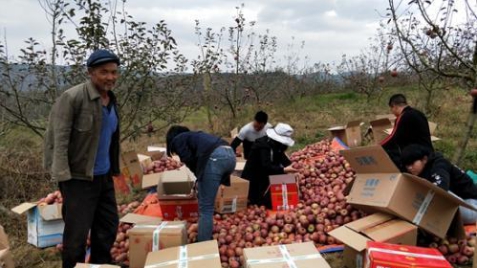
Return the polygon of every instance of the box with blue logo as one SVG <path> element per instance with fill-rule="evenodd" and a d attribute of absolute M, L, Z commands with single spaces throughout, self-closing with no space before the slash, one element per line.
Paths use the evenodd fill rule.
<path fill-rule="evenodd" d="M 37 247 L 42 248 L 53 246 L 62 243 L 64 224 L 61 211 L 62 204 L 53 204 L 49 205 L 36 203 L 30 203 L 26 202 L 12 209 L 12 211 L 20 215 L 26 213 L 27 217 L 27 227 L 28 235 L 27 242 Z"/>
<path fill-rule="evenodd" d="M 346 201 L 356 208 L 371 212 L 383 212 L 391 214 L 413 223 L 422 229 L 444 239 L 447 233 L 455 237 L 464 238 L 465 233 L 458 209 L 462 206 L 475 210 L 477 209 L 467 204 L 461 199 L 451 194 L 422 178 L 405 173 L 401 173 L 381 146 L 369 146 L 340 151 L 357 174 Z"/>

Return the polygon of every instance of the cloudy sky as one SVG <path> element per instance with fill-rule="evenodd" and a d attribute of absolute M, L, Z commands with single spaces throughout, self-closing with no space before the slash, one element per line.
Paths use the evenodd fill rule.
<path fill-rule="evenodd" d="M 199 53 L 197 46 L 197 38 L 194 33 L 195 20 L 199 19 L 203 28 L 210 27 L 216 30 L 233 25 L 233 18 L 236 13 L 235 7 L 245 3 L 244 13 L 247 21 L 256 21 L 255 32 L 264 33 L 266 29 L 270 29 L 270 34 L 278 38 L 278 50 L 277 61 L 283 62 L 284 55 L 291 53 L 287 51 L 287 45 L 294 43 L 296 48 L 293 53 L 299 53 L 302 57 L 309 56 L 309 64 L 317 62 L 339 62 L 343 53 L 350 55 L 356 54 L 368 45 L 370 37 L 374 35 L 381 19 L 380 15 L 385 13 L 387 1 L 379 0 L 265 0 L 255 1 L 213 0 L 175 0 L 171 1 L 145 0 L 131 0 L 126 2 L 126 11 L 138 21 L 144 21 L 151 24 L 163 19 L 167 22 L 180 47 L 181 52 L 189 58 L 196 58 Z M 47 50 L 51 45 L 49 33 L 51 30 L 47 19 L 37 0 L 0 0 L 1 5 L 0 14 L 1 43 L 6 37 L 10 56 L 14 55 L 23 44 L 23 40 L 29 37 L 36 38 Z M 301 41 L 306 42 L 303 50 L 298 49 Z"/>

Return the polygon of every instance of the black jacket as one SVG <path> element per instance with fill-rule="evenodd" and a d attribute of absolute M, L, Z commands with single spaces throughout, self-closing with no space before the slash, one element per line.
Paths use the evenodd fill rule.
<path fill-rule="evenodd" d="M 477 199 L 477 186 L 475 186 L 471 178 L 462 170 L 443 157 L 440 153 L 433 153 L 428 159 L 428 161 L 424 169 L 419 176 L 435 184 L 446 191 L 450 191 L 463 199 Z"/>
<path fill-rule="evenodd" d="M 428 120 L 424 114 L 418 110 L 411 107 L 407 106 L 396 120 L 396 122 L 392 132 L 386 139 L 381 142 L 382 147 L 384 148 L 391 158 L 400 169 L 404 170 L 400 162 L 401 153 L 402 149 L 411 144 L 418 144 L 427 147 L 433 152 L 434 150 L 431 139 Z"/>
<path fill-rule="evenodd" d="M 257 139 L 253 144 L 241 177 L 250 181 L 249 190 L 249 200 L 251 204 L 264 205 L 271 209 L 270 191 L 266 192 L 269 186 L 269 176 L 272 175 L 284 174 L 284 168 L 292 163 L 285 154 L 283 145 L 280 144 L 274 141 L 267 136 Z"/>
<path fill-rule="evenodd" d="M 172 140 L 170 151 L 178 155 L 180 159 L 195 175 L 198 181 L 202 181 L 205 167 L 213 151 L 220 146 L 224 145 L 228 145 L 228 143 L 220 138 L 203 132 L 198 132 L 188 131 L 190 132 L 181 133 Z M 223 176 L 221 183 L 227 186 L 230 186 L 230 176 Z"/>

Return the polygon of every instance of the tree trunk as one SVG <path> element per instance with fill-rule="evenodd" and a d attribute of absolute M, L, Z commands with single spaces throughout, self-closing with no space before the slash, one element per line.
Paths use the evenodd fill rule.
<path fill-rule="evenodd" d="M 477 115 L 475 109 L 471 109 L 471 112 L 469 113 L 466 125 L 466 130 L 462 139 L 459 143 L 456 151 L 453 158 L 453 162 L 457 165 L 461 165 L 460 164 L 464 155 L 465 150 L 472 133 L 477 117 Z M 473 108 L 474 108 L 477 100 L 474 97 L 474 101 Z"/>
<path fill-rule="evenodd" d="M 204 89 L 207 114 L 207 116 L 209 127 L 209 131 L 213 133 L 214 131 L 214 126 L 211 113 L 211 102 L 210 98 L 211 88 L 211 80 L 210 73 L 206 72 L 203 76 L 203 85 Z"/>

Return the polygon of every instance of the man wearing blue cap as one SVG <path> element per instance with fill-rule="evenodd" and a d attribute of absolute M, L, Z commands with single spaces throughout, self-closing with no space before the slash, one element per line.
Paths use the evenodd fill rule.
<path fill-rule="evenodd" d="M 56 100 L 49 117 L 49 124 L 45 135 L 44 160 L 45 167 L 50 171 L 52 179 L 58 182 L 63 198 L 62 214 L 65 225 L 63 237 L 63 246 L 62 259 L 64 268 L 74 268 L 77 262 L 84 262 L 87 237 L 90 231 L 91 243 L 91 255 L 90 262 L 100 264 L 111 263 L 111 257 L 110 250 L 115 240 L 118 226 L 118 214 L 112 175 L 120 174 L 119 165 L 119 121 L 115 96 L 112 91 L 118 77 L 119 57 L 107 50 L 100 49 L 91 54 L 87 62 L 89 80 L 67 90 Z"/>

